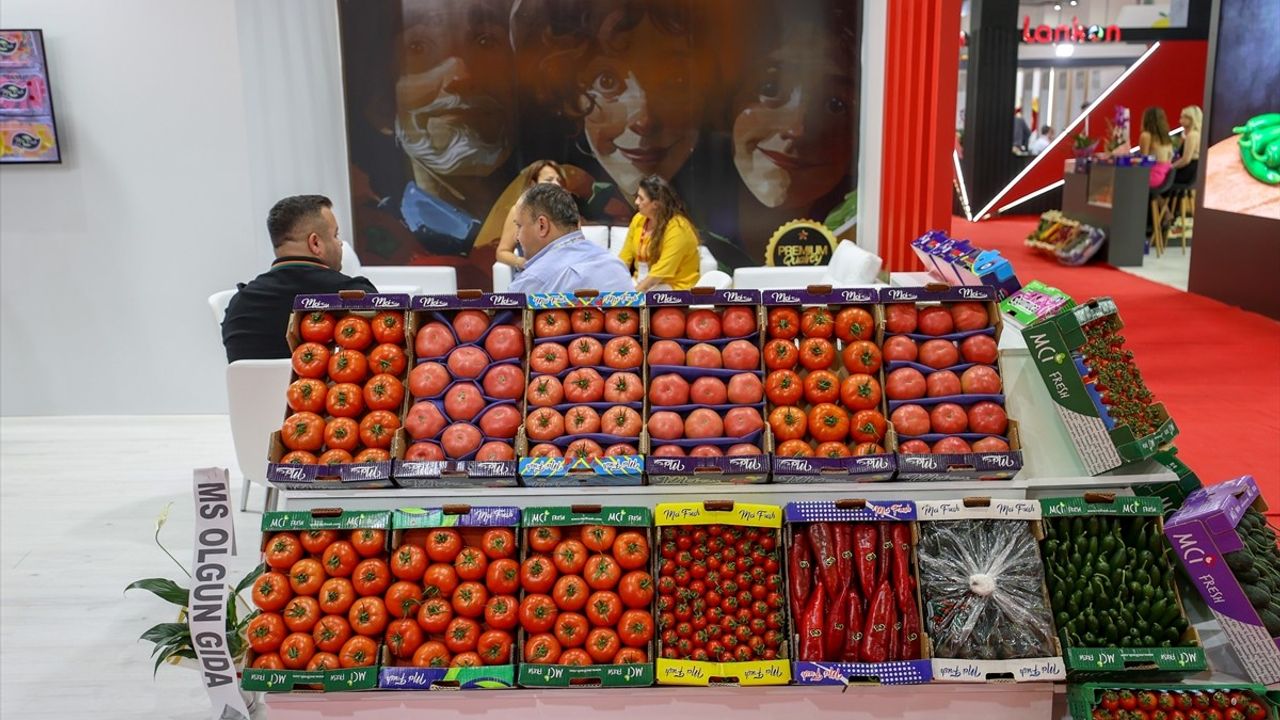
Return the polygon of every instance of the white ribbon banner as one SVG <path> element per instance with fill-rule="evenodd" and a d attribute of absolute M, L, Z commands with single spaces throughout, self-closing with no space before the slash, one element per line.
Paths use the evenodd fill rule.
<path fill-rule="evenodd" d="M 196 510 L 193 571 L 193 582 L 189 604 L 188 623 L 205 684 L 213 705 L 214 720 L 249 720 L 250 713 L 238 688 L 237 672 L 227 640 L 227 611 L 229 562 L 234 552 L 234 526 L 227 470 L 220 468 L 201 468 L 194 471 L 193 492 Z"/>

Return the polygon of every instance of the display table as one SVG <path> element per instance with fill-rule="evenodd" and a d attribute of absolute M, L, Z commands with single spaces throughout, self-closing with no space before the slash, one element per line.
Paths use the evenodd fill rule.
<path fill-rule="evenodd" d="M 1118 267 L 1140 267 L 1143 263 L 1146 239 L 1146 220 L 1149 209 L 1149 167 L 1138 165 L 1124 166 L 1090 163 L 1087 172 L 1065 172 L 1062 200 L 1062 214 L 1068 218 L 1106 230 L 1107 240 L 1098 254 L 1098 259 Z"/>

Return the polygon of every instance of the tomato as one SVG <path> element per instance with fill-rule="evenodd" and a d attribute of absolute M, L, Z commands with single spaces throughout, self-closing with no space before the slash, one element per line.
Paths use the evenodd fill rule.
<path fill-rule="evenodd" d="M 769 418 L 769 423 L 775 439 L 785 441 L 804 437 L 808 428 L 806 415 L 800 408 L 792 406 L 783 406 L 774 409 Z"/>
<path fill-rule="evenodd" d="M 686 438 L 715 438 L 724 437 L 725 430 L 723 419 L 716 411 L 703 407 L 692 411 L 684 421 L 684 433 Z"/>
<path fill-rule="evenodd" d="M 675 406 L 689 404 L 690 386 L 687 380 L 675 373 L 668 373 L 650 379 L 649 399 L 652 406 Z"/>
<path fill-rule="evenodd" d="M 594 627 L 612 627 L 617 625 L 623 611 L 621 600 L 617 594 L 608 590 L 601 590 L 591 594 L 588 600 L 585 614 Z"/>
<path fill-rule="evenodd" d="M 886 331 L 892 334 L 902 334 L 916 332 L 918 314 L 915 305 L 910 303 L 890 304 L 885 305 Z"/>
<path fill-rule="evenodd" d="M 851 455 L 849 448 L 841 442 L 833 441 L 821 442 L 815 449 L 814 453 L 816 457 L 831 458 L 845 458 Z"/>
<path fill-rule="evenodd" d="M 890 420 L 897 434 L 911 436 L 928 434 L 930 430 L 930 413 L 919 405 L 913 404 L 900 406 L 892 412 Z"/>
<path fill-rule="evenodd" d="M 435 397 L 440 395 L 451 381 L 448 369 L 444 365 L 437 362 L 426 362 L 418 365 L 411 370 L 408 377 L 409 390 L 413 397 L 418 398 Z"/>
<path fill-rule="evenodd" d="M 269 539 L 264 550 L 265 561 L 268 566 L 275 569 L 286 569 L 291 567 L 303 557 L 303 548 L 298 538 L 294 533 L 282 532 L 274 535 Z"/>
<path fill-rule="evenodd" d="M 299 538 L 301 544 L 306 551 L 316 555 L 321 554 L 327 546 L 337 539 L 337 535 L 336 531 L 330 530 L 311 530 L 300 533 Z"/>
<path fill-rule="evenodd" d="M 764 385 L 755 373 L 745 372 L 733 376 L 728 383 L 727 398 L 730 403 L 742 405 L 756 404 L 762 401 L 764 397 Z"/>
<path fill-rule="evenodd" d="M 506 630 L 513 630 L 518 624 L 518 612 L 519 604 L 516 598 L 510 594 L 492 595 L 485 606 L 484 613 L 485 624 L 493 629 Z"/>
<path fill-rule="evenodd" d="M 283 664 L 286 669 L 300 670 L 305 669 L 315 652 L 315 643 L 311 635 L 304 632 L 293 632 L 282 641 L 279 652 Z"/>
<path fill-rule="evenodd" d="M 328 375 L 335 383 L 362 383 L 368 375 L 368 362 L 365 355 L 355 349 L 342 349 L 333 354 L 328 360 Z"/>
<path fill-rule="evenodd" d="M 624 605 L 628 608 L 636 608 L 643 609 L 649 607 L 655 592 L 654 583 L 651 575 L 643 570 L 634 570 L 622 576 L 618 585 L 618 593 Z"/>
<path fill-rule="evenodd" d="M 482 416 L 479 422 L 479 426 L 484 435 L 489 437 L 510 439 L 515 437 L 517 431 L 522 418 L 518 409 L 512 405 L 498 405 L 493 407 Z"/>
<path fill-rule="evenodd" d="M 755 344 L 745 340 L 735 340 L 726 345 L 722 353 L 723 366 L 730 369 L 745 370 L 760 370 L 760 353 Z"/>
<path fill-rule="evenodd" d="M 647 564 L 650 552 L 648 541 L 643 533 L 632 531 L 628 531 L 619 534 L 615 539 L 612 552 L 620 567 L 624 570 L 633 570 L 644 568 Z"/>
<path fill-rule="evenodd" d="M 610 555 L 594 555 L 589 558 L 584 569 L 584 575 L 586 582 L 593 590 L 610 590 L 616 587 L 621 577 L 621 571 L 619 566 Z"/>
<path fill-rule="evenodd" d="M 515 454 L 514 447 L 508 443 L 496 440 L 487 442 L 476 451 L 475 460 L 485 462 L 513 461 L 516 459 Z M 511 432 L 514 437 L 514 429 Z"/>
<path fill-rule="evenodd" d="M 312 657 L 306 668 L 307 672 L 326 671 L 338 670 L 341 664 L 336 654 L 325 652 L 316 652 Z"/>
<path fill-rule="evenodd" d="M 727 403 L 727 389 L 723 380 L 712 376 L 706 376 L 695 379 L 689 390 L 689 396 L 692 403 L 700 405 L 719 405 Z"/>
<path fill-rule="evenodd" d="M 477 643 L 477 652 L 480 656 L 482 663 L 486 665 L 497 665 L 510 663 L 511 659 L 512 640 L 509 634 L 501 630 L 490 630 L 481 635 Z"/>
<path fill-rule="evenodd" d="M 957 395 L 961 393 L 961 385 L 959 377 L 953 372 L 949 370 L 939 370 L 928 375 L 926 379 L 926 395 L 931 398 Z"/>
<path fill-rule="evenodd" d="M 763 430 L 764 422 L 759 410 L 749 407 L 738 407 L 730 409 L 725 415 L 723 424 L 724 432 L 727 437 L 738 438 Z"/>
<path fill-rule="evenodd" d="M 945 308 L 938 306 L 929 306 L 918 311 L 917 320 L 919 332 L 928 335 L 939 336 L 953 332 L 954 324 L 950 312 Z"/>
<path fill-rule="evenodd" d="M 565 648 L 577 648 L 585 644 L 591 628 L 585 616 L 575 612 L 561 612 L 556 618 L 553 629 L 556 640 Z M 586 597 L 582 598 L 585 605 Z"/>
<path fill-rule="evenodd" d="M 770 308 L 767 317 L 769 338 L 794 339 L 800 332 L 800 315 L 796 310 L 786 307 Z"/>
<path fill-rule="evenodd" d="M 405 335 L 404 316 L 403 312 L 393 311 L 381 311 L 371 321 L 371 328 L 374 338 L 380 343 L 388 343 L 401 346 L 405 341 Z"/>
<path fill-rule="evenodd" d="M 451 662 L 451 667 L 480 667 L 483 663 L 477 652 L 463 652 L 454 656 Z"/>
<path fill-rule="evenodd" d="M 328 466 L 332 465 L 349 464 L 353 463 L 354 459 L 349 451 L 344 449 L 331 448 L 322 454 L 316 461 L 317 464 Z M 353 432 L 353 437 L 358 438 L 358 435 Z M 326 427 L 326 434 L 328 431 L 328 427 Z"/>
<path fill-rule="evenodd" d="M 836 337 L 846 343 L 869 340 L 875 332 L 875 324 L 872 315 L 866 310 L 860 307 L 846 307 L 839 311 L 834 319 Z"/>
<path fill-rule="evenodd" d="M 619 369 L 626 369 L 639 368 L 643 359 L 643 352 L 638 341 L 632 337 L 623 336 L 611 339 L 604 347 L 604 364 L 609 367 Z"/>
<path fill-rule="evenodd" d="M 438 641 L 428 641 L 423 643 L 413 655 L 412 662 L 413 667 L 448 667 L 451 659 L 451 655 L 443 643 Z"/>
<path fill-rule="evenodd" d="M 357 594 L 362 596 L 377 595 L 383 594 L 391 584 L 391 576 L 385 561 L 375 558 L 368 558 L 358 564 L 352 574 L 352 584 Z"/>
<path fill-rule="evenodd" d="M 550 341 L 536 345 L 533 349 L 530 359 L 530 366 L 533 372 L 547 374 L 556 374 L 566 369 L 569 364 L 569 357 L 568 350 L 562 345 Z"/>
<path fill-rule="evenodd" d="M 406 619 L 394 620 L 388 625 L 385 636 L 385 641 L 388 649 L 395 658 L 411 658 L 424 641 L 424 637 L 420 628 L 414 620 Z"/>
<path fill-rule="evenodd" d="M 292 353 L 292 369 L 301 378 L 323 378 L 330 358 L 330 352 L 325 346 L 311 341 L 298 346 Z"/>
<path fill-rule="evenodd" d="M 449 355 L 446 363 L 454 378 L 479 378 L 489 365 L 489 359 L 481 349 L 473 346 L 461 346 L 454 349 Z"/>
<path fill-rule="evenodd" d="M 965 362 L 991 364 L 997 363 L 998 355 L 998 347 L 994 338 L 988 335 L 973 335 L 960 342 L 960 352 Z"/>
<path fill-rule="evenodd" d="M 335 417 L 352 418 L 360 416 L 364 411 L 364 403 L 362 390 L 358 385 L 351 383 L 338 383 L 329 388 L 325 404 L 328 414 Z"/>
<path fill-rule="evenodd" d="M 887 424 L 883 415 L 878 410 L 860 410 L 853 415 L 850 425 L 850 433 L 853 440 L 859 443 L 878 443 L 884 438 L 887 428 Z"/>
<path fill-rule="evenodd" d="M 437 596 L 425 599 L 418 610 L 416 619 L 420 627 L 425 631 L 434 635 L 444 633 L 454 618 L 452 603 L 444 597 Z"/>
<path fill-rule="evenodd" d="M 888 398 L 893 400 L 912 399 L 917 399 L 925 397 L 927 390 L 927 382 L 923 374 L 911 367 L 903 367 L 890 372 L 886 379 L 886 393 Z"/>
<path fill-rule="evenodd" d="M 449 528 L 437 528 L 430 531 L 425 546 L 426 554 L 434 563 L 453 563 L 462 549 L 462 538 L 456 530 Z"/>
<path fill-rule="evenodd" d="M 528 592 L 539 593 L 545 593 L 551 591 L 558 574 L 556 567 L 549 557 L 541 555 L 532 555 L 522 563 L 520 577 L 521 586 Z"/>
<path fill-rule="evenodd" d="M 459 341 L 463 343 L 469 343 L 477 341 L 487 331 L 490 321 L 490 316 L 484 311 L 468 309 L 459 311 L 453 316 L 452 325 Z"/>
<path fill-rule="evenodd" d="M 914 340 L 901 334 L 886 339 L 882 352 L 883 361 L 905 361 L 912 362 L 916 361 L 918 354 L 918 346 Z"/>
<path fill-rule="evenodd" d="M 798 439 L 792 439 L 779 444 L 776 450 L 776 455 L 784 457 L 812 457 L 813 453 L 813 448 L 808 442 Z"/>
<path fill-rule="evenodd" d="M 336 323 L 334 337 L 334 341 L 340 348 L 358 350 L 363 350 L 373 343 L 374 337 L 370 323 L 362 317 L 355 315 L 347 315 Z"/>
<path fill-rule="evenodd" d="M 608 457 L 617 456 L 633 456 L 639 454 L 637 448 L 633 445 L 625 443 L 617 443 L 605 449 L 604 456 Z"/>
<path fill-rule="evenodd" d="M 260 655 L 253 662 L 252 667 L 256 669 L 283 670 L 284 666 L 280 656 L 277 652 L 272 652 Z"/>
<path fill-rule="evenodd" d="M 821 338 L 805 338 L 801 343 L 799 351 L 799 361 L 801 365 L 810 370 L 823 370 L 831 367 L 835 359 L 835 351 L 831 341 Z"/>
<path fill-rule="evenodd" d="M 625 664 L 635 664 L 647 662 L 647 655 L 643 649 L 628 647 L 622 647 L 613 659 L 611 663 L 616 665 Z"/>
<path fill-rule="evenodd" d="M 459 584 L 452 597 L 452 603 L 454 611 L 457 616 L 471 619 L 482 617 L 489 598 L 488 592 L 484 586 L 477 582 L 468 581 Z"/>
<path fill-rule="evenodd" d="M 698 343 L 690 348 L 687 352 L 685 361 L 687 365 L 691 367 L 710 368 L 717 369 L 722 367 L 723 361 L 720 351 L 713 346 L 707 343 Z"/>
<path fill-rule="evenodd" d="M 298 450 L 315 451 L 321 448 L 323 441 L 324 421 L 319 415 L 309 412 L 299 412 L 291 415 L 286 419 L 281 429 L 281 441 L 285 447 L 291 450 Z"/>
<path fill-rule="evenodd" d="M 843 382 L 841 388 L 841 399 L 850 410 L 874 409 L 879 405 L 881 397 L 881 391 L 878 381 L 872 376 L 865 374 L 854 374 L 847 377 Z"/>
<path fill-rule="evenodd" d="M 684 449 L 676 445 L 660 445 L 652 449 L 652 456 L 657 457 L 685 457 L 686 453 Z"/>
<path fill-rule="evenodd" d="M 629 308 L 616 308 L 605 311 L 604 330 L 608 335 L 635 335 L 639 333 L 639 311 Z"/>
<path fill-rule="evenodd" d="M 394 583 L 389 587 L 384 597 L 384 603 L 390 615 L 395 618 L 403 618 L 412 617 L 418 612 L 423 600 L 422 589 L 417 583 L 402 580 Z"/>
<path fill-rule="evenodd" d="M 565 413 L 566 434 L 571 435 L 592 434 L 600 431 L 601 421 L 599 413 L 589 406 L 584 405 L 571 408 Z"/>
<path fill-rule="evenodd" d="M 648 423 L 648 430 L 652 438 L 663 440 L 669 440 L 681 438 L 685 433 L 684 422 L 678 413 L 667 411 L 658 411 L 651 413 Z"/>
<path fill-rule="evenodd" d="M 571 330 L 571 325 L 568 313 L 562 310 L 548 310 L 539 312 L 535 315 L 534 332 L 534 337 L 555 337 L 569 334 Z"/>
<path fill-rule="evenodd" d="M 445 458 L 443 451 L 438 444 L 426 442 L 412 443 L 405 453 L 404 460 L 409 461 L 443 461 Z"/>
<path fill-rule="evenodd" d="M 562 534 L 559 527 L 545 526 L 530 529 L 527 534 L 527 541 L 531 549 L 540 553 L 549 553 L 553 552 L 562 539 Z"/>
<path fill-rule="evenodd" d="M 961 332 L 985 328 L 991 326 L 991 322 L 987 308 L 984 304 L 975 302 L 959 302 L 951 305 L 949 309 L 954 325 L 955 331 Z"/>
<path fill-rule="evenodd" d="M 639 648 L 644 648 L 653 635 L 653 619 L 649 612 L 642 609 L 632 609 L 623 613 L 619 621 L 618 627 L 619 637 L 622 643 L 628 646 Z"/>
<path fill-rule="evenodd" d="M 312 558 L 305 558 L 299 560 L 290 567 L 288 575 L 291 590 L 296 594 L 303 595 L 317 595 L 326 579 L 323 567 L 319 561 Z"/>
<path fill-rule="evenodd" d="M 723 457 L 724 453 L 717 447 L 713 445 L 700 445 L 691 449 L 688 454 L 689 457 Z"/>
<path fill-rule="evenodd" d="M 512 325 L 500 325 L 491 329 L 485 340 L 484 345 L 485 350 L 492 361 L 497 362 L 502 360 L 523 357 L 525 348 L 524 336 L 520 328 Z"/>
<path fill-rule="evenodd" d="M 937 369 L 953 366 L 959 363 L 959 354 L 955 344 L 949 340 L 933 339 L 924 342 L 919 349 L 919 362 L 930 367 Z"/>
<path fill-rule="evenodd" d="M 311 465 L 318 464 L 318 458 L 312 453 L 305 451 L 292 451 L 282 456 L 278 463 L 282 464 L 302 464 Z"/>
<path fill-rule="evenodd" d="M 588 634 L 586 645 L 586 650 L 593 660 L 598 663 L 605 663 L 610 662 L 620 649 L 621 645 L 618 635 L 615 631 L 606 627 L 597 627 Z"/>
<path fill-rule="evenodd" d="M 500 595 L 505 594 L 513 594 L 519 589 L 520 571 L 520 565 L 513 559 L 500 557 L 495 559 L 489 564 L 485 576 L 485 583 L 487 588 L 491 593 Z M 510 546 L 514 551 L 514 536 L 509 539 Z M 491 541 L 486 539 L 486 544 Z"/>
<path fill-rule="evenodd" d="M 839 399 L 840 380 L 834 373 L 827 370 L 817 370 L 808 374 L 803 383 L 803 396 L 809 403 L 814 404 L 834 402 Z M 790 402 L 775 401 L 775 404 L 796 404 L 799 399 L 799 395 L 795 393 L 796 397 Z M 784 399 L 790 399 L 794 393 L 789 393 Z M 786 373 L 791 371 L 777 371 L 781 373 Z"/>
<path fill-rule="evenodd" d="M 573 370 L 564 377 L 564 389 L 565 401 L 573 403 L 599 402 L 604 396 L 604 381 L 601 375 L 595 369 L 586 367 Z"/>
<path fill-rule="evenodd" d="M 406 417 L 405 428 L 412 439 L 425 439 L 437 437 L 445 426 L 446 420 L 435 403 L 430 401 L 421 401 L 416 403 L 410 408 Z M 351 446 L 354 447 L 356 438 L 353 433 Z M 354 421 L 348 421 L 354 426 Z M 327 443 L 332 446 L 332 442 Z"/>
<path fill-rule="evenodd" d="M 561 647 L 555 637 L 549 633 L 542 633 L 529 638 L 525 643 L 524 662 L 535 664 L 554 664 L 561 656 Z"/>
<path fill-rule="evenodd" d="M 328 614 L 346 614 L 355 599 L 354 587 L 346 577 L 335 577 L 327 580 L 323 583 L 318 596 L 321 609 Z"/>
<path fill-rule="evenodd" d="M 558 571 L 565 574 L 576 574 L 581 573 L 586 564 L 588 555 L 587 548 L 581 541 L 573 539 L 567 539 L 561 541 L 556 547 L 552 557 Z"/>
<path fill-rule="evenodd" d="M 798 403 L 805 391 L 805 385 L 794 371 L 787 369 L 772 371 L 767 375 L 765 385 L 765 393 L 772 405 L 794 405 Z"/>
<path fill-rule="evenodd" d="M 348 612 L 348 620 L 353 631 L 358 634 L 370 637 L 376 637 L 382 634 L 388 622 L 388 614 L 382 597 L 370 596 L 360 598 L 355 601 Z"/>
<path fill-rule="evenodd" d="M 456 344 L 456 337 L 446 324 L 434 320 L 419 328 L 415 337 L 415 352 L 418 359 L 444 357 Z"/>
<path fill-rule="evenodd" d="M 967 422 L 973 432 L 996 435 L 1003 435 L 1008 428 L 1008 419 L 1005 411 L 999 404 L 988 401 L 981 401 L 970 407 L 967 414 Z"/>
<path fill-rule="evenodd" d="M 303 411 L 317 413 L 323 411 L 327 392 L 327 387 L 324 382 L 314 378 L 303 378 L 292 382 L 287 391 L 287 402 L 289 407 L 296 412 Z"/>
<path fill-rule="evenodd" d="M 651 344 L 647 360 L 650 366 L 680 366 L 685 364 L 685 352 L 679 344 L 672 340 L 659 340 Z"/>
<path fill-rule="evenodd" d="M 478 449 L 483 440 L 480 430 L 468 423 L 458 422 L 447 427 L 441 437 L 441 442 L 447 457 L 454 459 L 460 459 L 472 453 Z"/>
<path fill-rule="evenodd" d="M 312 631 L 312 637 L 318 650 L 331 653 L 339 652 L 353 635 L 350 625 L 346 618 L 341 615 L 331 614 L 320 617 Z"/>
<path fill-rule="evenodd" d="M 797 348 L 791 341 L 778 339 L 769 341 L 765 346 L 764 353 L 765 365 L 769 370 L 794 369 L 799 361 L 799 352 Z"/>
<path fill-rule="evenodd" d="M 720 316 L 711 310 L 705 309 L 691 310 L 685 319 L 685 336 L 694 340 L 711 340 L 720 338 L 722 330 Z"/>
<path fill-rule="evenodd" d="M 873 342 L 863 340 L 855 342 L 846 346 L 842 352 L 843 363 L 850 373 L 874 374 L 880 369 L 882 362 L 882 354 Z"/>
<path fill-rule="evenodd" d="M 339 654 L 339 662 L 342 668 L 367 667 L 376 664 L 378 660 L 377 644 L 368 637 L 358 635 L 352 637 L 343 645 Z"/>
<path fill-rule="evenodd" d="M 545 594 L 537 593 L 528 593 L 520 603 L 519 612 L 520 624 L 528 633 L 539 633 L 546 632 L 551 629 L 559 611 L 553 599 Z"/>
<path fill-rule="evenodd" d="M 558 404 L 563 401 L 563 387 L 559 379 L 548 375 L 532 377 L 526 392 L 526 400 L 529 405 L 535 407 L 548 407 Z"/>
<path fill-rule="evenodd" d="M 246 633 L 249 644 L 255 653 L 261 654 L 274 652 L 278 649 L 286 634 L 286 626 L 281 616 L 275 613 L 267 612 L 254 617 L 246 627 Z"/>
<path fill-rule="evenodd" d="M 812 307 L 804 310 L 801 316 L 800 325 L 801 334 L 806 338 L 814 338 L 831 339 L 835 329 L 834 321 L 829 310 L 824 307 Z"/>
<path fill-rule="evenodd" d="M 808 417 L 808 427 L 810 435 L 819 442 L 840 441 L 845 439 L 849 432 L 849 419 L 847 413 L 842 409 L 834 404 L 828 403 L 821 403 L 812 408 Z"/>
<path fill-rule="evenodd" d="M 459 578 L 470 581 L 479 580 L 485 577 L 489 562 L 484 552 L 479 548 L 471 546 L 464 546 L 458 553 L 454 561 L 454 568 Z"/>
<path fill-rule="evenodd" d="M 1002 382 L 1000 376 L 993 368 L 983 365 L 976 365 L 965 370 L 960 377 L 960 385 L 964 394 L 996 394 L 1002 391 Z"/>
<path fill-rule="evenodd" d="M 359 433 L 361 442 L 368 448 L 381 449 L 389 448 L 395 431 L 399 428 L 399 421 L 396 414 L 385 410 L 374 410 L 364 417 L 359 424 Z"/>
<path fill-rule="evenodd" d="M 322 344 L 326 345 L 333 340 L 336 321 L 334 316 L 330 313 L 322 311 L 314 311 L 305 314 L 299 324 L 299 334 L 305 342 Z"/>
<path fill-rule="evenodd" d="M 961 438 L 955 437 L 946 437 L 934 443 L 931 449 L 932 454 L 950 454 L 971 453 L 972 449 L 968 443 Z"/>
<path fill-rule="evenodd" d="M 480 633 L 480 627 L 478 623 L 468 618 L 462 617 L 455 617 L 448 625 L 444 634 L 446 647 L 455 654 L 469 652 L 475 649 Z"/>
<path fill-rule="evenodd" d="M 574 339 L 568 346 L 569 365 L 577 367 L 598 366 L 602 364 L 604 350 L 600 341 L 590 336 Z"/>

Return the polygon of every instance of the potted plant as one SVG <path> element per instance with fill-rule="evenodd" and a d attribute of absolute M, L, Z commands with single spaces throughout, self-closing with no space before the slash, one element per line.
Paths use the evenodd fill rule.
<path fill-rule="evenodd" d="M 1082 160 L 1091 157 L 1095 151 L 1098 145 L 1098 141 L 1091 138 L 1086 134 L 1081 133 L 1076 135 L 1073 139 L 1073 151 L 1076 158 Z"/>
<path fill-rule="evenodd" d="M 129 584 L 124 590 L 141 589 L 146 590 L 178 607 L 177 621 L 159 623 L 144 632 L 139 638 L 154 643 L 153 654 L 155 661 L 154 674 L 162 663 L 180 664 L 183 659 L 193 660 L 197 658 L 187 621 L 189 606 L 189 590 L 169 578 L 145 578 Z M 250 587 L 263 570 L 261 564 L 233 588 L 227 602 L 227 622 L 226 627 L 228 647 L 238 668 L 243 666 L 247 648 L 246 627 L 259 612 L 241 597 L 241 593 Z M 172 502 L 163 509 L 156 521 L 154 541 L 189 579 L 191 574 L 167 549 L 160 540 L 160 533 L 167 520 Z M 253 611 L 240 618 L 241 611 Z"/>

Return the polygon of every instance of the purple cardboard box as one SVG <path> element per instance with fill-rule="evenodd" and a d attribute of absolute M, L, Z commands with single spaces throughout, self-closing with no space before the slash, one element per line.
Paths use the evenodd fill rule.
<path fill-rule="evenodd" d="M 1245 549 L 1246 545 L 1236 529 L 1250 507 L 1265 512 L 1266 506 L 1252 476 L 1243 477 L 1197 490 L 1187 497 L 1183 506 L 1166 521 L 1165 534 L 1191 580 L 1216 617 L 1244 667 L 1254 681 L 1263 684 L 1280 683 L 1280 640 L 1271 636 L 1224 556 Z"/>

